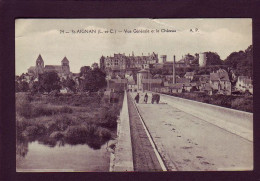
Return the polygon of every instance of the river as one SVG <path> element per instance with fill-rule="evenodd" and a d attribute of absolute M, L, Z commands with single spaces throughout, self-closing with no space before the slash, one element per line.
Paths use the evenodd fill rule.
<path fill-rule="evenodd" d="M 88 171 L 92 172 L 99 171 L 109 171 L 110 155 L 109 149 L 107 143 L 101 146 L 100 149 L 94 149 L 85 144 L 72 145 L 68 144 L 62 145 L 57 144 L 57 145 L 53 147 L 39 143 L 38 141 L 33 141 L 35 142 L 28 143 L 22 146 L 28 146 L 28 148 L 21 148 L 27 153 L 17 154 L 17 171 L 20 172 L 43 172 L 41 171 L 48 172 L 55 172 L 84 171 Z"/>

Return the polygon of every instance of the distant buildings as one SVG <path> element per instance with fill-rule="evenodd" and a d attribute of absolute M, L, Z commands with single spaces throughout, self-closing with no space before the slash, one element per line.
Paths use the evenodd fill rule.
<path fill-rule="evenodd" d="M 252 95 L 253 93 L 253 88 L 252 79 L 247 76 L 238 76 L 238 77 L 235 87 L 236 90 L 243 92 L 249 91 Z"/>
<path fill-rule="evenodd" d="M 122 79 L 118 78 L 120 79 L 111 79 L 107 81 L 107 91 L 109 91 L 114 92 L 127 90 L 128 85 L 126 84 L 128 83 L 127 80 L 128 79 Z"/>
<path fill-rule="evenodd" d="M 132 92 L 136 92 L 138 89 L 136 82 L 133 80 L 129 81 L 128 81 L 127 85 L 127 89 Z"/>
<path fill-rule="evenodd" d="M 220 94 L 231 95 L 231 83 L 227 72 L 223 69 L 219 69 L 218 71 L 211 73 L 210 74 L 210 83 L 212 90 L 218 92 Z"/>
<path fill-rule="evenodd" d="M 146 79 L 142 79 L 141 81 L 142 85 L 142 89 L 145 90 L 147 90 L 155 92 L 161 92 L 161 88 L 163 88 L 163 83 L 162 79 L 155 79 L 150 78 Z"/>
<path fill-rule="evenodd" d="M 57 73 L 59 77 L 63 77 L 65 78 L 71 75 L 69 63 L 68 59 L 65 57 L 62 59 L 61 64 L 62 65 L 45 65 L 44 67 L 44 61 L 41 55 L 40 54 L 36 60 L 36 66 L 31 66 L 28 70 L 28 75 L 33 78 L 38 78 L 40 74 L 43 74 L 45 72 L 55 72 Z"/>
<path fill-rule="evenodd" d="M 123 88 L 130 90 L 131 91 L 142 91 L 146 90 L 158 92 L 171 93 L 189 92 L 193 91 L 204 92 L 211 95 L 214 94 L 218 94 L 231 95 L 231 83 L 227 72 L 223 69 L 219 69 L 218 71 L 210 73 L 210 75 L 195 75 L 194 71 L 190 72 L 186 72 L 182 78 L 175 74 L 178 68 L 189 68 L 194 65 L 194 62 L 199 61 L 201 67 L 206 66 L 206 53 L 197 54 L 194 56 L 188 54 L 183 57 L 180 61 L 176 62 L 173 55 L 173 62 L 168 62 L 166 55 L 161 55 L 162 63 L 158 63 L 158 55 L 154 53 L 148 56 L 125 56 L 125 54 L 116 54 L 112 57 L 101 57 L 100 61 L 102 65 L 101 67 L 109 74 L 119 71 L 121 74 L 115 75 L 114 73 L 114 77 L 127 81 L 127 86 Z M 153 76 L 150 71 L 155 68 L 161 69 L 164 71 L 173 73 L 170 75 L 158 74 L 158 73 Z M 115 83 L 121 87 L 122 87 L 120 82 Z M 109 80 L 109 87 L 111 90 L 111 84 Z"/>
<path fill-rule="evenodd" d="M 233 82 L 235 75 L 228 69 L 229 73 L 223 69 L 212 72 L 208 75 L 196 75 L 196 70 L 200 67 L 205 67 L 207 62 L 206 53 L 195 54 L 195 56 L 189 54 L 185 55 L 182 59 L 176 62 L 175 60 L 175 56 L 173 56 L 173 61 L 167 61 L 167 55 L 161 55 L 162 62 L 159 63 L 158 56 L 159 55 L 154 53 L 135 57 L 134 53 L 128 56 L 124 54 L 114 54 L 114 56 L 102 56 L 100 59 L 100 69 L 106 72 L 107 86 L 107 90 L 112 92 L 117 91 L 129 90 L 130 91 L 142 91 L 146 90 L 158 92 L 169 93 L 192 92 L 196 91 L 206 93 L 210 95 L 215 94 L 232 95 L 231 82 L 229 75 L 230 75 Z M 78 87 L 80 86 L 84 77 L 80 77 L 80 74 L 71 73 L 70 71 L 69 60 L 65 57 L 61 60 L 61 65 L 45 65 L 42 57 L 40 54 L 36 60 L 36 65 L 29 68 L 27 73 L 22 75 L 19 79 L 19 81 L 25 81 L 29 83 L 34 79 L 34 81 L 42 74 L 45 72 L 56 72 L 61 79 L 69 77 L 73 79 Z M 253 87 L 251 78 L 244 76 L 239 76 L 236 83 L 232 82 L 233 87 L 236 91 L 243 92 L 249 91 L 253 95 Z M 96 63 L 91 66 L 96 69 L 99 65 Z M 181 74 L 177 73 L 180 69 L 183 73 Z M 68 91 L 64 89 L 63 91 Z"/>
<path fill-rule="evenodd" d="M 191 82 L 193 80 L 195 73 L 196 72 L 186 72 L 184 76 L 186 78 L 190 80 Z"/>
<path fill-rule="evenodd" d="M 149 54 L 145 56 L 142 53 L 142 56 L 135 56 L 133 52 L 132 55 L 127 56 L 124 54 L 114 54 L 114 56 L 105 56 L 107 57 L 102 56 L 100 59 L 100 68 L 106 72 L 106 73 L 116 75 L 124 75 L 127 70 L 133 70 L 137 69 L 138 70 L 143 69 L 147 69 L 153 64 L 158 63 L 159 59 L 158 58 L 158 54 L 155 54 L 154 52 L 151 54 Z"/>
<path fill-rule="evenodd" d="M 161 55 L 160 58 L 162 59 L 162 63 L 166 62 L 167 58 L 167 55 Z"/>
<path fill-rule="evenodd" d="M 143 69 L 138 72 L 137 73 L 137 89 L 140 91 L 144 90 L 143 84 L 142 80 L 147 79 L 151 79 L 152 76 L 148 70 L 145 70 Z"/>

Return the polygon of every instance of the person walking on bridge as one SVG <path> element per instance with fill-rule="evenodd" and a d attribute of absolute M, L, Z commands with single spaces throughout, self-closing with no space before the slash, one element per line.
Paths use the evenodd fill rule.
<path fill-rule="evenodd" d="M 148 97 L 147 92 L 144 97 L 144 101 L 147 105 Z"/>
<path fill-rule="evenodd" d="M 138 92 L 135 98 L 136 103 L 139 103 L 139 99 L 140 97 Z"/>

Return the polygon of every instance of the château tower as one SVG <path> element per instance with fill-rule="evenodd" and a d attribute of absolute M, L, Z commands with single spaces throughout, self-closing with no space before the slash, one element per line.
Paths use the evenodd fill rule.
<path fill-rule="evenodd" d="M 165 63 L 167 59 L 167 55 L 161 55 L 162 63 Z"/>

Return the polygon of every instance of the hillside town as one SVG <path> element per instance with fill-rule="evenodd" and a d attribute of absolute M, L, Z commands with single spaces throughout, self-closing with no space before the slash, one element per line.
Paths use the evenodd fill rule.
<path fill-rule="evenodd" d="M 167 60 L 167 55 L 159 55 L 153 52 L 146 55 L 134 55 L 133 51 L 131 55 L 125 55 L 125 53 L 119 53 L 112 56 L 101 56 L 100 61 L 100 70 L 106 74 L 106 91 L 121 91 L 125 90 L 134 92 L 139 91 L 149 91 L 165 93 L 202 92 L 211 95 L 216 94 L 229 95 L 246 93 L 252 96 L 253 92 L 253 88 L 252 77 L 244 75 L 236 75 L 230 67 L 226 65 L 208 65 L 207 51 L 205 52 L 193 55 L 187 54 L 177 61 L 174 54 L 171 60 Z M 38 81 L 40 75 L 46 72 L 56 72 L 61 80 L 62 81 L 69 79 L 73 80 L 76 88 L 75 91 L 80 91 L 83 83 L 84 77 L 82 73 L 73 73 L 70 71 L 69 60 L 65 56 L 61 61 L 61 65 L 44 65 L 44 61 L 41 55 L 39 55 L 34 66 L 28 67 L 28 72 L 20 76 L 16 76 L 16 81 L 21 84 L 23 82 L 27 82 L 30 90 L 34 82 Z M 60 92 L 64 93 L 72 91 L 67 86 L 61 86 Z M 94 63 L 91 68 L 99 68 L 98 64 Z M 203 72 L 202 70 L 208 70 Z"/>

